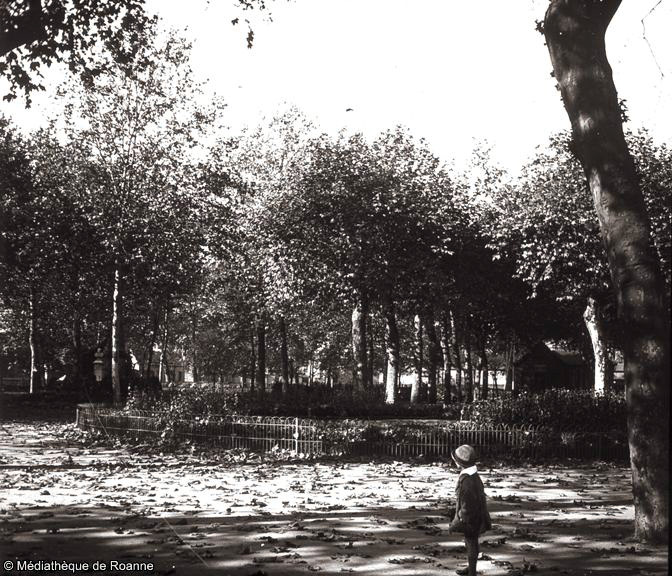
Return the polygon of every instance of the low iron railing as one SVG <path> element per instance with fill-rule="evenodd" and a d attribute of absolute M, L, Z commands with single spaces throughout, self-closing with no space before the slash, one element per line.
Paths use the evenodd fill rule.
<path fill-rule="evenodd" d="M 80 404 L 77 409 L 77 425 L 83 430 L 98 430 L 109 435 L 129 435 L 135 437 L 167 437 L 227 448 L 242 448 L 256 451 L 287 450 L 306 455 L 327 455 L 388 456 L 402 458 L 424 456 L 449 456 L 452 449 L 466 443 L 475 447 L 481 456 L 556 457 L 609 460 L 628 459 L 628 448 L 624 438 L 611 438 L 592 433 L 558 432 L 548 428 L 529 425 L 478 425 L 474 423 L 437 420 L 327 420 L 269 416 L 227 415 L 181 420 L 167 414 L 134 410 L 120 410 L 93 404 Z"/>
<path fill-rule="evenodd" d="M 30 378 L 26 376 L 18 377 L 14 377 L 0 376 L 0 391 L 5 392 L 29 392 L 30 388 Z"/>

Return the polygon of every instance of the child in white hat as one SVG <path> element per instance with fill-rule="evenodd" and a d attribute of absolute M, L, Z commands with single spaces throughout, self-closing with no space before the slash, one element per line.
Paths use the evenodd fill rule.
<path fill-rule="evenodd" d="M 462 532 L 464 536 L 468 560 L 468 568 L 460 569 L 455 572 L 460 575 L 477 576 L 476 567 L 479 550 L 479 535 L 491 528 L 491 520 L 487 508 L 484 487 L 476 468 L 477 456 L 473 447 L 465 444 L 452 451 L 453 460 L 461 470 L 457 483 L 456 494 L 456 510 L 455 515 L 449 526 L 449 532 Z"/>

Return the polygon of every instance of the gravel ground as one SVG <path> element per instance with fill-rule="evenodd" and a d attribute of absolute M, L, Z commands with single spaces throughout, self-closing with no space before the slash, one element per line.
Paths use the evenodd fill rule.
<path fill-rule="evenodd" d="M 448 509 L 452 506 L 457 470 L 440 463 L 381 461 L 290 461 L 240 453 L 162 454 L 157 446 L 124 447 L 86 443 L 72 424 L 18 421 L 3 424 L 0 433 L 0 558 L 14 563 L 14 575 L 18 561 L 38 561 L 105 562 L 105 569 L 92 571 L 101 574 L 201 574 L 207 569 L 230 575 L 355 574 L 397 576 L 450 574 L 466 564 L 461 536 L 448 534 Z M 480 467 L 493 519 L 493 530 L 482 537 L 478 568 L 484 575 L 549 574 L 667 575 L 667 548 L 639 544 L 631 539 L 633 513 L 629 469 L 600 463 L 516 467 L 487 463 Z M 73 574 L 61 566 L 51 574 Z"/>

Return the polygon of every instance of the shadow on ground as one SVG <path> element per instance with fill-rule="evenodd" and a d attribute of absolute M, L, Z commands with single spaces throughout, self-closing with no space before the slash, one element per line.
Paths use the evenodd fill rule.
<path fill-rule="evenodd" d="M 153 571 L 122 571 L 118 574 L 200 574 L 207 569 L 232 576 L 352 573 L 391 576 L 448 574 L 464 564 L 464 546 L 459 535 L 449 535 L 447 511 L 452 505 L 457 472 L 441 464 L 386 461 L 340 462 L 261 462 L 203 461 L 188 455 L 163 454 L 151 446 L 140 454 L 123 448 L 89 447 L 69 441 L 72 425 L 17 423 L 2 423 L 0 438 L 0 560 L 85 561 L 154 563 Z M 482 538 L 480 570 L 484 575 L 550 574 L 667 575 L 667 551 L 665 547 L 641 546 L 630 539 L 633 515 L 628 469 L 601 463 L 590 464 L 483 467 L 482 473 L 494 522 L 493 530 Z"/>

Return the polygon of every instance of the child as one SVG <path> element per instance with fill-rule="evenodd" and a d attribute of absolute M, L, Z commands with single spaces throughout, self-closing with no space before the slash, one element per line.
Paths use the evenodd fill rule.
<path fill-rule="evenodd" d="M 478 536 L 491 528 L 491 520 L 488 512 L 483 484 L 477 472 L 476 465 L 476 453 L 473 447 L 465 444 L 452 451 L 452 458 L 461 471 L 458 479 L 456 491 L 456 510 L 455 515 L 449 526 L 449 532 L 460 532 L 464 534 L 468 560 L 468 568 L 456 570 L 456 573 L 461 575 L 476 576 L 476 567 L 479 550 Z"/>

